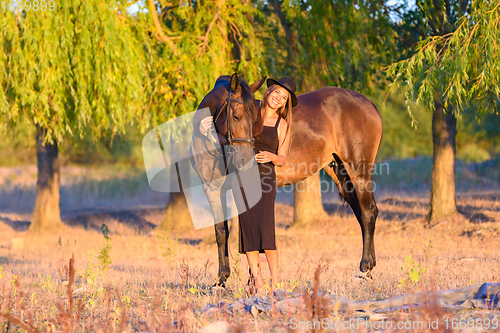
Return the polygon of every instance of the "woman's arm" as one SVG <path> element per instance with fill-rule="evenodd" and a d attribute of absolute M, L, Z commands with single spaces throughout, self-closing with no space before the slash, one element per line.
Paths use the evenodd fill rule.
<path fill-rule="evenodd" d="M 285 165 L 287 154 L 289 150 L 290 141 L 291 135 L 291 131 L 285 136 L 288 126 L 287 122 L 282 118 L 278 127 L 278 133 L 279 143 L 278 154 L 272 154 L 274 159 L 272 159 L 273 164 L 280 167 Z"/>

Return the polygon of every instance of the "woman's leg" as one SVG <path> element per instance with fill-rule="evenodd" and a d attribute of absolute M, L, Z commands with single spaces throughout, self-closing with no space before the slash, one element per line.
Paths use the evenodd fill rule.
<path fill-rule="evenodd" d="M 251 252 L 246 252 L 246 254 L 251 273 L 254 279 L 256 288 L 259 291 L 263 290 L 264 284 L 261 274 L 259 259 L 259 251 L 249 251 Z"/>
<path fill-rule="evenodd" d="M 279 284 L 278 265 L 278 250 L 265 250 L 265 252 L 269 266 L 270 272 L 271 272 L 272 284 L 272 289 L 273 289 Z"/>

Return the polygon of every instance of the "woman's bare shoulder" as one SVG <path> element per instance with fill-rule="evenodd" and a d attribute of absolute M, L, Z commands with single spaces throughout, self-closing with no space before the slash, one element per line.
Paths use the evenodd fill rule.
<path fill-rule="evenodd" d="M 278 138 L 279 136 L 280 140 L 284 139 L 282 136 L 286 133 L 288 126 L 288 124 L 284 118 L 281 118 L 277 129 L 278 133 Z"/>
<path fill-rule="evenodd" d="M 282 128 L 286 129 L 288 126 L 288 125 L 287 121 L 283 118 L 281 118 L 280 122 L 278 127 L 281 128 Z"/>

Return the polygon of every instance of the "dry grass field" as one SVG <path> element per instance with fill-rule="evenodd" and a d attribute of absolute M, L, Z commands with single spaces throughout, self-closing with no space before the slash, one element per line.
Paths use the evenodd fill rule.
<path fill-rule="evenodd" d="M 35 168 L 0 168 L 0 327 L 1 331 L 108 332 L 142 331 L 155 332 L 181 331 L 194 333 L 217 321 L 228 322 L 234 331 L 251 332 L 286 332 L 292 330 L 291 321 L 359 318 L 363 313 L 327 308 L 319 295 L 296 313 L 285 313 L 275 310 L 259 313 L 242 309 L 230 311 L 227 305 L 248 297 L 246 285 L 248 272 L 245 258 L 237 253 L 237 235 L 234 227 L 230 237 L 231 276 L 224 292 L 211 290 L 217 275 L 217 246 L 209 241 L 213 228 L 181 233 L 156 228 L 164 216 L 166 195 L 150 191 L 143 176 L 112 177 L 104 171 L 91 173 L 75 168 L 63 170 L 61 206 L 65 229 L 41 236 L 25 232 L 34 198 Z M 422 180 L 423 187 L 413 189 L 391 184 L 375 192 L 380 213 L 375 234 L 377 261 L 372 280 L 360 283 L 353 279 L 360 261 L 362 245 L 360 228 L 348 206 L 342 204 L 335 192 L 324 193 L 323 202 L 330 217 L 305 230 L 290 227 L 293 218 L 292 193 L 278 193 L 276 208 L 280 271 L 284 289 L 292 295 L 310 293 L 314 290 L 355 300 L 379 300 L 426 291 L 457 289 L 485 282 L 500 283 L 500 185 L 497 181 L 480 178 L 476 173 L 457 173 L 458 188 L 457 203 L 461 214 L 428 226 L 422 222 L 428 208 L 428 180 Z M 500 309 L 477 309 L 454 312 L 443 310 L 430 303 L 426 307 L 400 309 L 385 315 L 384 321 L 441 320 L 438 330 L 415 328 L 415 332 L 461 331 L 443 325 L 445 319 L 500 320 Z M 109 227 L 109 240 L 105 239 L 99 228 L 103 223 Z M 265 277 L 269 278 L 267 264 L 262 256 Z M 478 331 L 475 327 L 461 330 L 469 332 Z M 344 331 L 354 331 L 348 327 Z"/>

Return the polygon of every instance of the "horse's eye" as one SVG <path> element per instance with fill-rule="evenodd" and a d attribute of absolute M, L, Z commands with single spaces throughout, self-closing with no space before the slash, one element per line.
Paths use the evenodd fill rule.
<path fill-rule="evenodd" d="M 235 121 L 239 121 L 239 117 L 236 115 L 233 116 L 233 117 Z"/>

